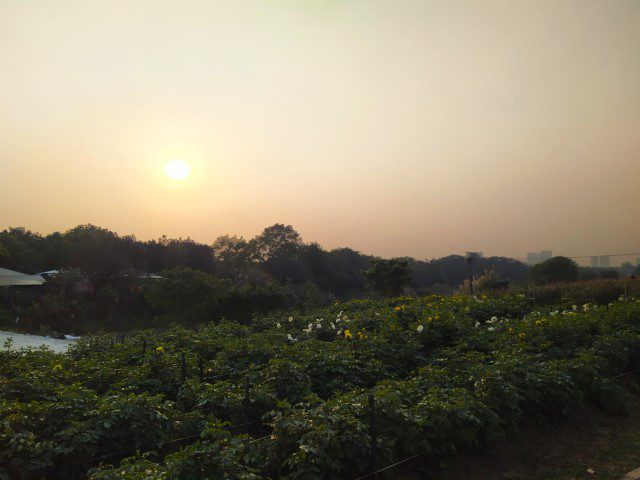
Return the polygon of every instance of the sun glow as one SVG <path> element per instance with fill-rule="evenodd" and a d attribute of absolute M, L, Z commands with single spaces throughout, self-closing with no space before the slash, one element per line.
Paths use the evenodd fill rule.
<path fill-rule="evenodd" d="M 191 169 L 189 165 L 183 160 L 179 159 L 174 159 L 167 163 L 164 167 L 165 174 L 172 180 L 183 180 L 187 178 L 190 174 Z"/>

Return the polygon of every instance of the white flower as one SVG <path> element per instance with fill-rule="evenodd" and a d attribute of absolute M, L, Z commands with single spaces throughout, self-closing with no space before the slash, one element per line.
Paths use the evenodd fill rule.
<path fill-rule="evenodd" d="M 336 324 L 337 323 L 341 321 L 341 318 L 337 318 L 336 320 Z"/>
<path fill-rule="evenodd" d="M 624 301 L 624 297 L 622 294 L 619 298 L 619 301 Z"/>
<path fill-rule="evenodd" d="M 575 312 L 577 309 L 577 305 L 574 304 L 572 307 L 572 308 Z"/>
<path fill-rule="evenodd" d="M 321 329 L 322 326 L 319 322 L 316 326 L 317 329 Z"/>
<path fill-rule="evenodd" d="M 342 330 L 338 330 L 336 333 L 337 336 L 341 336 L 342 334 Z"/>
<path fill-rule="evenodd" d="M 276 326 L 278 329 L 281 328 L 281 324 L 278 322 L 276 325 Z"/>
<path fill-rule="evenodd" d="M 492 316 L 494 317 L 491 317 L 491 323 L 493 323 L 497 321 L 498 320 L 496 316 Z"/>
<path fill-rule="evenodd" d="M 341 317 L 343 313 L 343 311 L 341 311 L 338 313 L 338 317 Z"/>
<path fill-rule="evenodd" d="M 490 331 L 494 331 L 495 329 L 495 327 L 490 327 L 486 330 Z"/>
<path fill-rule="evenodd" d="M 424 329 L 423 325 L 419 325 L 417 328 L 417 332 L 420 333 L 424 330 Z"/>
<path fill-rule="evenodd" d="M 336 327 L 335 325 L 333 322 L 331 323 L 330 324 L 331 329 L 334 329 L 335 331 Z"/>
<path fill-rule="evenodd" d="M 289 316 L 291 317 L 288 317 L 289 324 L 290 323 L 294 322 L 293 321 L 293 317 Z"/>
<path fill-rule="evenodd" d="M 480 326 L 480 322 L 476 321 L 475 323 L 475 327 L 478 328 Z"/>
<path fill-rule="evenodd" d="M 311 323 L 309 323 L 307 328 L 310 330 L 313 328 L 313 324 Z"/>
<path fill-rule="evenodd" d="M 377 316 L 380 316 L 380 313 L 378 312 L 373 313 Z"/>

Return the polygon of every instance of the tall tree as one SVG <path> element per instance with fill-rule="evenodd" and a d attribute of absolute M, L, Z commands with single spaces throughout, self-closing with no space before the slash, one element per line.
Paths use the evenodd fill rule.
<path fill-rule="evenodd" d="M 557 256 L 533 266 L 530 271 L 531 279 L 536 283 L 541 284 L 557 282 L 569 282 L 576 281 L 578 277 L 579 268 L 577 263 L 571 259 L 561 256 Z"/>
<path fill-rule="evenodd" d="M 412 271 L 407 259 L 396 258 L 388 260 L 380 259 L 375 259 L 371 260 L 369 270 L 365 271 L 364 274 L 368 287 L 382 295 L 389 296 L 397 296 L 401 294 L 405 288 L 411 284 L 411 277 Z"/>
<path fill-rule="evenodd" d="M 295 254 L 296 252 L 303 244 L 300 234 L 290 225 L 276 224 L 265 228 L 261 234 L 250 241 L 253 255 L 255 260 L 264 262 L 278 256 L 289 255 Z"/>

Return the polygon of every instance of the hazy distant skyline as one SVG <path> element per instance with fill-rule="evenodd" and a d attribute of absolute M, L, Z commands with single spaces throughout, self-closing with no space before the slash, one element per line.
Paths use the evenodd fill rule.
<path fill-rule="evenodd" d="M 430 258 L 471 250 L 520 258 L 528 252 L 550 249 L 556 254 L 591 255 L 640 251 L 640 36 L 640 2 L 636 1 L 335 1 L 113 1 L 105 2 L 4 0 L 0 5 L 0 227 L 21 226 L 47 234 L 88 222 L 145 240 L 165 235 L 210 243 L 223 233 L 252 237 L 272 223 L 292 224 L 307 241 L 316 241 L 328 249 L 344 245 L 373 255 Z M 177 157 L 191 164 L 192 175 L 181 183 L 164 177 L 163 164 Z"/>

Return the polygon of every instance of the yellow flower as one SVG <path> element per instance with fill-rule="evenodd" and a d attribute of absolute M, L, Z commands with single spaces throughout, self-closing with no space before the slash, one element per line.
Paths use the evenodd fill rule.
<path fill-rule="evenodd" d="M 537 321 L 536 319 L 535 324 L 539 326 L 540 325 L 542 325 L 542 321 L 538 320 Z"/>
<path fill-rule="evenodd" d="M 435 320 L 438 320 L 440 318 L 439 315 L 435 315 Z"/>
<path fill-rule="evenodd" d="M 57 372 L 63 370 L 63 368 L 61 364 L 57 364 L 53 366 L 52 370 L 53 372 Z"/>
<path fill-rule="evenodd" d="M 401 306 L 397 306 L 393 309 L 397 312 L 398 312 L 405 309 L 405 306 L 403 305 Z"/>
<path fill-rule="evenodd" d="M 156 350 L 156 353 L 160 354 L 164 353 L 164 348 L 161 346 L 157 347 L 156 346 L 155 352 Z"/>
<path fill-rule="evenodd" d="M 362 333 L 364 332 L 359 331 L 357 334 L 359 339 L 362 339 L 366 336 Z"/>
<path fill-rule="evenodd" d="M 513 328 L 508 328 L 508 333 L 512 334 L 514 332 Z"/>
<path fill-rule="evenodd" d="M 522 331 L 519 335 L 519 338 L 525 338 L 526 334 L 523 332 Z"/>
<path fill-rule="evenodd" d="M 351 339 L 353 336 L 349 330 L 347 328 L 344 332 L 344 337 L 347 339 Z"/>

